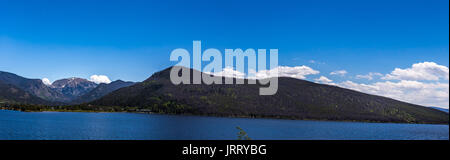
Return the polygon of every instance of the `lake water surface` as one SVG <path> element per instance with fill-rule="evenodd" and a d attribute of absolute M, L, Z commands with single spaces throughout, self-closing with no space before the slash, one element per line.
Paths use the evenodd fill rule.
<path fill-rule="evenodd" d="M 0 110 L 0 140 L 179 140 L 223 140 L 236 140 L 238 131 L 235 126 L 243 128 L 252 139 L 261 140 L 273 139 L 278 140 L 430 140 L 449 140 L 449 125 L 411 124 L 377 123 L 342 122 L 320 121 L 290 120 L 265 119 L 230 118 L 149 114 L 129 113 L 93 113 L 71 112 L 24 112 Z"/>

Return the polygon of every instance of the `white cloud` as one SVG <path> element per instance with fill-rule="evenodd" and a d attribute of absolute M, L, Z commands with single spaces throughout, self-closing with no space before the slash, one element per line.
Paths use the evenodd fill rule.
<path fill-rule="evenodd" d="M 244 73 L 237 71 L 230 67 L 224 68 L 221 72 L 217 72 L 213 73 L 213 75 L 218 76 L 231 77 L 242 78 L 257 79 L 261 79 L 273 77 L 288 77 L 300 79 L 306 79 L 307 74 L 308 75 L 312 75 L 319 74 L 320 72 L 309 67 L 304 65 L 302 66 L 289 67 L 287 66 L 279 66 L 273 69 L 269 70 L 262 70 L 257 72 L 253 70 L 250 70 L 250 75 L 247 75 Z M 204 72 L 210 74 L 212 74 L 209 72 Z"/>
<path fill-rule="evenodd" d="M 343 76 L 348 73 L 346 70 L 337 70 L 339 71 L 334 71 L 329 74 L 331 75 L 336 75 Z"/>
<path fill-rule="evenodd" d="M 320 76 L 319 78 L 315 79 L 314 80 L 319 83 L 333 85 L 337 85 L 335 83 L 331 83 L 334 81 L 324 76 Z"/>
<path fill-rule="evenodd" d="M 431 62 L 422 62 L 424 63 L 419 63 L 413 64 L 411 68 L 402 69 L 398 68 L 397 68 L 389 74 L 385 75 L 382 79 L 389 80 L 431 80 L 436 81 L 442 79 L 450 80 L 449 79 L 449 68 L 445 66 L 436 64 L 437 63 Z"/>
<path fill-rule="evenodd" d="M 48 78 L 43 78 L 42 81 L 45 85 L 50 86 L 52 84 Z"/>
<path fill-rule="evenodd" d="M 433 106 L 447 108 L 449 107 L 449 83 L 427 83 L 415 81 L 406 80 L 402 80 L 398 82 L 384 81 L 386 82 L 378 82 L 370 84 L 357 83 L 350 81 L 346 81 L 338 84 L 339 86 L 359 91 L 366 93 L 378 95 L 388 97 L 399 100 L 411 103 L 416 104 L 427 106 Z"/>
<path fill-rule="evenodd" d="M 98 84 L 102 83 L 106 83 L 107 84 L 111 83 L 111 81 L 107 76 L 103 75 L 92 75 L 89 80 L 90 81 L 91 81 Z"/>
<path fill-rule="evenodd" d="M 315 79 L 315 81 L 319 82 L 328 83 L 333 81 L 324 76 L 320 76 L 320 78 Z"/>
<path fill-rule="evenodd" d="M 356 78 L 359 79 L 364 79 L 373 80 L 375 76 L 376 77 L 380 77 L 383 76 L 381 73 L 371 72 L 369 74 L 363 75 L 357 75 Z"/>
<path fill-rule="evenodd" d="M 217 76 L 228 77 L 241 78 L 245 78 L 246 74 L 235 70 L 231 67 L 225 67 L 227 68 L 223 68 L 222 71 L 218 72 L 210 73 L 212 72 L 206 72 L 204 73 L 211 74 Z"/>
<path fill-rule="evenodd" d="M 308 75 L 312 75 L 319 74 L 320 72 L 309 67 L 304 65 L 302 66 L 289 67 L 287 66 L 280 66 L 276 68 L 269 70 L 264 70 L 254 73 L 254 74 L 257 79 L 261 79 L 266 78 L 278 76 L 279 77 L 287 77 L 301 79 L 306 79 L 307 74 Z"/>

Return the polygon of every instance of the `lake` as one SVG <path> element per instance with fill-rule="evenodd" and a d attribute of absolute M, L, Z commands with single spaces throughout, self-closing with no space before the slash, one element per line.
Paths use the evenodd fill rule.
<path fill-rule="evenodd" d="M 294 120 L 264 119 L 234 118 L 210 117 L 130 113 L 94 113 L 72 112 L 24 112 L 4 110 L 0 110 L 0 140 L 218 140 L 237 140 L 237 126 L 243 128 L 248 134 L 250 138 L 257 140 L 322 140 L 449 140 L 449 125 L 414 124 L 376 123 L 344 122 L 320 121 Z"/>

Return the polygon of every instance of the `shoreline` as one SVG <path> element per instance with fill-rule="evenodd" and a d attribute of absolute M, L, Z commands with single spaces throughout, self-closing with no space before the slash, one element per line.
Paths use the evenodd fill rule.
<path fill-rule="evenodd" d="M 0 108 L 0 110 L 5 110 L 23 112 L 69 112 L 78 113 L 76 112 L 85 113 L 130 113 L 151 114 L 163 115 L 186 116 L 194 116 L 207 117 L 228 118 L 236 118 L 257 119 L 263 119 L 284 120 L 294 120 L 315 121 L 336 122 L 346 122 L 367 123 L 381 123 L 402 124 L 420 124 L 441 125 L 449 125 L 449 123 L 414 123 L 396 122 L 378 121 L 374 121 L 366 120 L 368 121 L 352 120 L 338 120 L 316 119 L 301 119 L 277 117 L 261 116 L 224 116 L 208 114 L 183 114 L 163 113 L 149 112 L 127 111 L 105 111 L 83 110 L 42 110 L 38 111 L 32 110 L 26 110 L 24 111 L 12 109 L 6 109 Z"/>

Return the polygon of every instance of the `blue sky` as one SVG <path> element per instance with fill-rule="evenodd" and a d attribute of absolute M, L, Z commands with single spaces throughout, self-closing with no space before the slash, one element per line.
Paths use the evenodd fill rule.
<path fill-rule="evenodd" d="M 308 66 L 321 73 L 306 77 L 312 81 L 324 75 L 336 82 L 350 81 L 370 84 L 383 81 L 373 81 L 353 78 L 359 75 L 364 75 L 370 72 L 389 74 L 396 68 L 406 69 L 417 63 L 432 62 L 448 68 L 449 64 L 449 2 L 445 0 L 418 1 L 414 0 L 402 1 L 369 0 L 365 1 L 352 0 L 334 1 L 330 0 L 304 1 L 239 1 L 235 0 L 219 1 L 129 1 L 39 0 L 0 0 L 0 70 L 11 72 L 30 78 L 48 78 L 53 81 L 60 78 L 75 77 L 87 78 L 95 74 L 107 75 L 111 80 L 121 79 L 135 81 L 141 81 L 147 78 L 153 73 L 174 64 L 169 61 L 169 52 L 176 48 L 192 48 L 192 40 L 201 40 L 204 48 L 217 48 L 221 50 L 228 48 L 279 48 L 279 64 L 285 66 Z M 347 70 L 346 76 L 335 76 L 328 74 L 337 70 Z M 449 84 L 447 80 L 437 82 Z"/>

